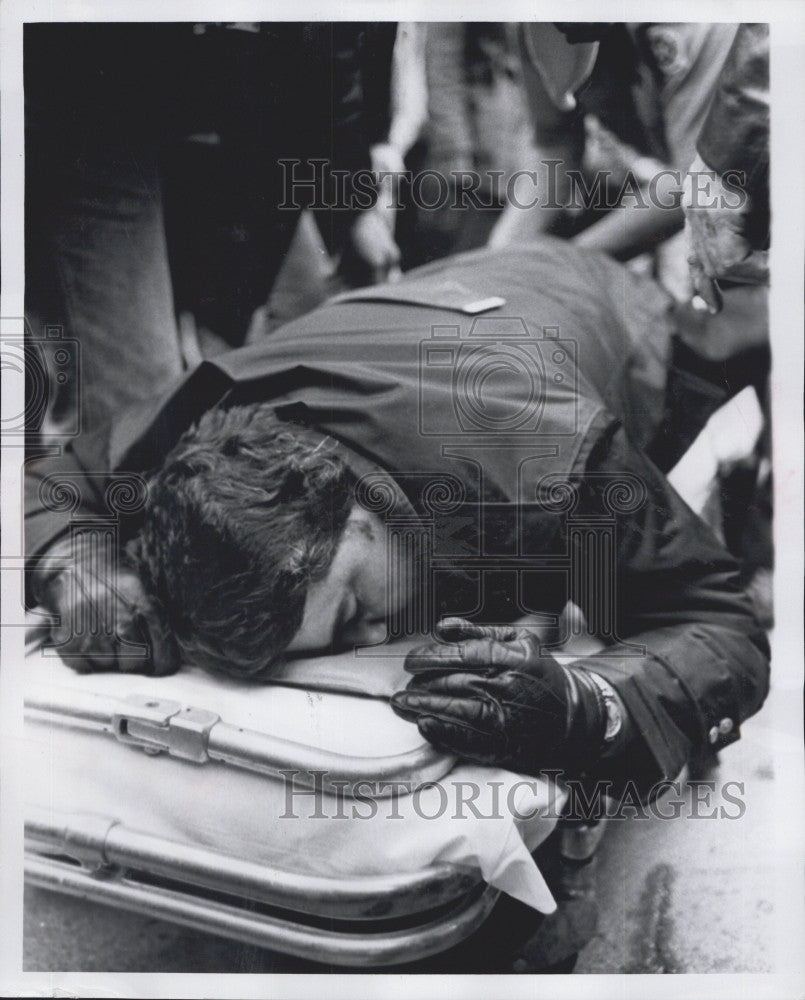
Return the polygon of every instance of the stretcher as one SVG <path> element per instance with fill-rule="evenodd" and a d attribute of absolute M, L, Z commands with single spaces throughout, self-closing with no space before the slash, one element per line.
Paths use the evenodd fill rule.
<path fill-rule="evenodd" d="M 557 787 L 496 769 L 459 763 L 423 742 L 416 728 L 393 715 L 387 695 L 405 684 L 401 655 L 347 656 L 295 662 L 270 685 L 255 687 L 189 670 L 164 679 L 115 674 L 77 675 L 50 651 L 35 648 L 28 656 L 25 753 L 29 792 L 26 816 L 26 879 L 30 884 L 159 918 L 329 966 L 379 968 L 417 961 L 453 948 L 484 924 L 503 891 L 541 912 L 554 910 L 553 898 L 531 854 L 555 827 L 563 799 Z"/>
<path fill-rule="evenodd" d="M 461 764 L 424 743 L 415 728 L 399 719 L 388 706 L 388 695 L 405 687 L 404 648 L 289 663 L 266 686 L 254 687 L 188 670 L 164 679 L 115 674 L 77 675 L 57 657 L 33 644 L 27 662 L 25 763 L 29 792 L 26 823 L 26 879 L 30 884 L 123 908 L 290 955 L 337 967 L 380 968 L 411 963 L 449 950 L 484 925 L 503 892 L 546 915 L 555 909 L 554 898 L 532 856 L 557 825 L 565 797 L 559 787 L 496 769 Z M 694 510 L 706 519 L 719 456 L 752 447 L 761 423 L 756 401 L 741 393 L 714 417 L 668 479 Z M 563 830 L 560 851 L 575 866 L 591 859 L 603 830 L 601 825 Z M 601 645 L 577 631 L 568 659 L 593 651 Z M 738 413 L 745 431 L 735 445 L 728 432 Z"/>

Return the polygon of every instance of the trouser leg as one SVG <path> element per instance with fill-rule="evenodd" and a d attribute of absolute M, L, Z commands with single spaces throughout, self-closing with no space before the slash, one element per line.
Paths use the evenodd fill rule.
<path fill-rule="evenodd" d="M 764 398 L 766 381 L 769 368 L 769 351 L 767 346 L 752 347 L 724 361 L 710 361 L 702 358 L 681 341 L 675 339 L 666 387 L 665 410 L 662 422 L 648 450 L 649 456 L 663 473 L 671 470 L 691 445 L 711 416 L 728 400 L 748 385 L 755 387 L 760 398 Z"/>
<path fill-rule="evenodd" d="M 60 142 L 49 143 L 46 135 L 39 134 L 28 146 L 27 243 L 31 277 L 26 288 L 26 314 L 64 327 L 65 333 L 80 343 L 80 357 L 68 399 L 59 399 L 59 409 L 76 408 L 83 428 L 93 428 L 130 404 L 157 394 L 183 370 L 175 324 L 162 209 L 162 194 L 155 150 L 144 146 L 90 144 L 82 148 L 65 149 Z"/>

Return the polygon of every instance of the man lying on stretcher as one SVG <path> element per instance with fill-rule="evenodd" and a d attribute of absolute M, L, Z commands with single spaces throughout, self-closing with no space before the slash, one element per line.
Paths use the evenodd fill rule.
<path fill-rule="evenodd" d="M 468 254 L 415 272 L 400 284 L 337 300 L 282 328 L 262 343 L 204 362 L 166 398 L 125 418 L 110 434 L 79 440 L 67 455 L 33 464 L 27 537 L 34 599 L 62 615 L 56 639 L 75 668 L 174 672 L 184 660 L 259 683 L 282 656 L 338 650 L 431 629 L 440 618 L 453 616 L 406 659 L 412 682 L 391 703 L 434 744 L 472 760 L 535 774 L 546 767 L 637 784 L 647 796 L 657 781 L 675 777 L 691 755 L 736 741 L 742 721 L 760 708 L 768 688 L 768 646 L 736 581 L 738 566 L 645 455 L 662 437 L 662 381 L 650 378 L 652 356 L 662 369 L 671 330 L 666 301 L 657 288 L 605 258 L 550 241 L 529 250 Z M 531 632 L 507 625 L 528 612 L 559 612 L 570 597 L 607 642 L 603 651 L 571 666 L 562 666 Z M 75 520 L 107 515 L 116 476 L 148 475 L 147 499 L 136 512 L 120 514 L 121 568 L 100 582 L 93 542 Z M 74 625 L 113 587 L 117 632 L 92 635 Z M 69 483 L 77 502 L 67 511 L 55 500 L 59 483 Z M 145 658 L 129 642 L 148 641 Z"/>

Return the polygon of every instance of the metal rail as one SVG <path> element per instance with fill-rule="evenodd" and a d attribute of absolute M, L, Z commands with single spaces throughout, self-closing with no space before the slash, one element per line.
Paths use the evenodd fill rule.
<path fill-rule="evenodd" d="M 67 813 L 32 807 L 25 825 L 26 846 L 29 852 L 40 851 L 72 858 L 89 868 L 114 876 L 132 868 L 201 888 L 223 892 L 304 914 L 347 920 L 372 920 L 397 918 L 438 908 L 467 896 L 481 881 L 479 874 L 439 862 L 418 872 L 371 876 L 335 877 L 288 871 L 130 829 L 114 819 L 83 813 Z"/>
<path fill-rule="evenodd" d="M 369 932 L 337 931 L 313 927 L 274 916 L 250 912 L 220 901 L 203 899 L 168 888 L 139 883 L 129 878 L 103 879 L 62 861 L 29 856 L 26 860 L 26 879 L 30 884 L 186 926 L 264 948 L 329 965 L 372 968 L 416 961 L 441 952 L 465 939 L 485 921 L 500 893 L 488 886 L 479 897 L 459 905 L 434 920 L 409 929 Z"/>
<path fill-rule="evenodd" d="M 456 757 L 441 753 L 426 743 L 406 753 L 379 757 L 360 757 L 341 754 L 224 723 L 217 714 L 163 698 L 132 695 L 125 699 L 64 687 L 34 686 L 26 698 L 26 720 L 111 734 L 120 741 L 138 747 L 151 754 L 166 752 L 171 756 L 198 763 L 214 760 L 279 779 L 288 777 L 287 771 L 295 772 L 293 780 L 301 786 L 326 789 L 331 782 L 336 794 L 375 797 L 391 795 L 397 782 L 403 781 L 412 788 L 444 777 L 453 766 Z"/>

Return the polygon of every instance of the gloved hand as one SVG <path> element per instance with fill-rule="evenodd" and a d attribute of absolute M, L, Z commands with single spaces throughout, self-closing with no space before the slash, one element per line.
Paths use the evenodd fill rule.
<path fill-rule="evenodd" d="M 51 641 L 67 664 L 80 673 L 114 671 L 163 675 L 173 673 L 179 668 L 179 654 L 175 641 L 157 615 L 136 574 L 128 568 L 118 567 L 112 580 L 98 566 L 99 561 L 88 539 L 79 539 L 74 554 L 72 543 L 63 543 L 52 548 L 34 574 L 34 590 L 38 602 L 49 611 L 59 616 L 59 623 L 51 628 Z"/>
<path fill-rule="evenodd" d="M 603 746 L 607 720 L 606 705 L 594 682 L 582 668 L 560 665 L 551 655 L 539 655 L 539 639 L 517 626 L 479 626 L 460 619 L 447 619 L 437 627 L 438 634 L 450 645 L 434 643 L 413 649 L 406 658 L 405 668 L 414 675 L 406 691 L 394 694 L 391 704 L 399 716 L 416 723 L 423 736 L 437 747 L 478 763 L 503 765 L 522 773 L 536 774 L 546 768 L 558 768 L 574 774 L 597 760 Z"/>

